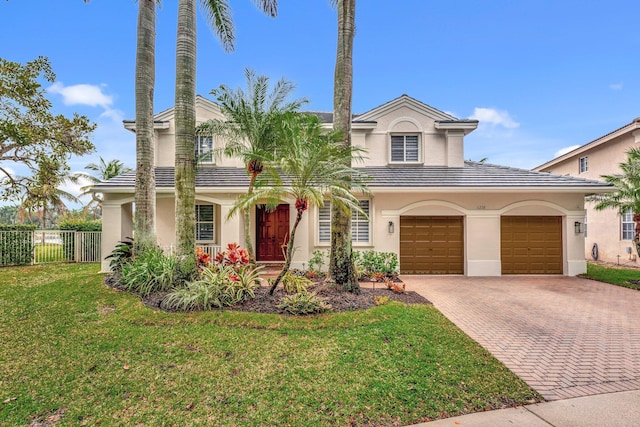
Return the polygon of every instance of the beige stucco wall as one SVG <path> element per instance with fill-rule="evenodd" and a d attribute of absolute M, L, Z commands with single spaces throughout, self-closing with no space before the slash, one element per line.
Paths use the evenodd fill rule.
<path fill-rule="evenodd" d="M 626 152 L 629 148 L 640 146 L 640 133 L 636 131 L 625 133 L 595 147 L 579 153 L 543 170 L 554 174 L 575 176 L 581 178 L 601 180 L 602 175 L 620 173 L 619 164 L 626 161 Z M 635 250 L 633 250 L 631 257 L 627 252 L 627 248 L 634 247 L 631 240 L 622 240 L 621 219 L 616 210 L 612 209 L 598 212 L 593 208 L 594 202 L 585 203 L 586 210 L 587 232 L 585 239 L 584 255 L 586 259 L 592 260 L 592 246 L 597 245 L 600 260 L 622 264 L 639 265 Z M 588 172 L 579 173 L 579 158 L 588 156 Z"/>

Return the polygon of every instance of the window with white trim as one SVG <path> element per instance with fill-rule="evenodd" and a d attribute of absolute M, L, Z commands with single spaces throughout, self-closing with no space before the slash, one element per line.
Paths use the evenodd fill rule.
<path fill-rule="evenodd" d="M 214 242 L 214 223 L 215 213 L 213 205 L 196 205 L 196 241 L 201 242 Z"/>
<path fill-rule="evenodd" d="M 626 212 L 621 216 L 622 224 L 621 228 L 622 232 L 622 240 L 633 240 L 635 233 L 635 223 L 633 220 L 633 212 Z"/>
<path fill-rule="evenodd" d="M 390 137 L 391 154 L 390 155 L 391 162 L 408 163 L 416 163 L 420 161 L 420 139 L 418 134 L 409 134 L 401 135 L 395 134 Z"/>
<path fill-rule="evenodd" d="M 352 210 L 351 226 L 352 238 L 352 242 L 357 243 L 370 243 L 370 220 L 366 217 L 370 217 L 370 200 L 359 200 L 359 206 L 366 215 L 366 216 L 359 212 Z M 323 207 L 319 208 L 318 225 L 318 240 L 322 243 L 329 243 L 331 238 L 331 207 L 330 203 L 326 203 Z"/>
<path fill-rule="evenodd" d="M 579 158 L 579 173 L 584 173 L 588 171 L 588 156 L 583 157 Z"/>
<path fill-rule="evenodd" d="M 197 135 L 195 143 L 195 154 L 197 163 L 213 163 L 213 137 L 209 135 Z"/>

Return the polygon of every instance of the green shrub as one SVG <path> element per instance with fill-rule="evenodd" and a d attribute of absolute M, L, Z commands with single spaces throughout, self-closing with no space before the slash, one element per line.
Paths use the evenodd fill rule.
<path fill-rule="evenodd" d="M 161 249 L 157 248 L 144 251 L 135 257 L 132 263 L 125 265 L 122 270 L 122 285 L 128 290 L 146 296 L 152 293 L 160 291 L 165 291 L 171 288 L 174 282 L 177 266 L 177 259 L 173 256 L 168 256 L 163 253 Z"/>
<path fill-rule="evenodd" d="M 230 265 L 223 265 L 219 264 L 202 270 L 200 279 L 186 283 L 183 287 L 176 289 L 167 295 L 162 303 L 165 308 L 184 311 L 199 310 L 208 310 L 233 305 L 251 298 L 255 297 L 255 290 L 259 285 L 259 274 L 262 267 L 244 266 L 238 272 Z"/>
<path fill-rule="evenodd" d="M 33 260 L 35 247 L 33 240 L 33 232 L 36 228 L 36 224 L 0 224 L 0 266 L 17 265 L 31 264 Z"/>
<path fill-rule="evenodd" d="M 354 260 L 357 264 L 358 270 L 365 274 L 369 275 L 375 273 L 396 274 L 399 266 L 397 254 L 394 252 L 379 252 L 371 250 L 361 252 L 354 252 Z M 355 254 L 358 253 L 357 257 Z"/>
<path fill-rule="evenodd" d="M 325 263 L 325 258 L 326 256 L 324 251 L 318 250 L 314 250 L 311 257 L 308 262 L 309 270 L 314 271 L 321 272 Z"/>
<path fill-rule="evenodd" d="M 294 315 L 304 315 L 320 313 L 331 311 L 332 307 L 325 300 L 314 293 L 303 292 L 284 296 L 277 308 Z"/>
<path fill-rule="evenodd" d="M 301 293 L 306 292 L 308 285 L 309 287 L 312 283 L 309 279 L 303 276 L 298 276 L 288 271 L 282 278 L 282 283 L 284 288 L 287 293 Z"/>

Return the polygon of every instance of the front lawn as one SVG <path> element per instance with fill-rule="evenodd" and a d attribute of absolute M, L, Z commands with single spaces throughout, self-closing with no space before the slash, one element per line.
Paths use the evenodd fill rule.
<path fill-rule="evenodd" d="M 431 306 L 393 303 L 368 310 L 302 318 L 240 312 L 167 313 L 146 308 L 136 296 L 104 287 L 97 264 L 66 264 L 3 268 L 0 273 L 0 425 L 25 425 L 35 421 L 66 425 L 280 425 L 303 426 L 334 425 L 404 425 L 431 419 L 540 400 L 538 395 Z"/>
<path fill-rule="evenodd" d="M 640 279 L 640 270 L 632 269 L 627 269 L 612 267 L 608 267 L 601 265 L 591 263 L 587 263 L 587 273 L 581 277 L 583 277 L 603 282 L 617 285 L 633 289 L 639 289 L 638 282 Z"/>

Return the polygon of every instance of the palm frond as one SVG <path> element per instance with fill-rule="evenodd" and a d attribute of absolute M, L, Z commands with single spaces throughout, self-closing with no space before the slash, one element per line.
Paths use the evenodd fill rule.
<path fill-rule="evenodd" d="M 234 50 L 235 38 L 235 29 L 230 8 L 226 0 L 201 0 L 201 4 L 204 11 L 205 17 L 214 33 L 219 40 L 223 48 L 226 52 L 230 52 Z"/>

